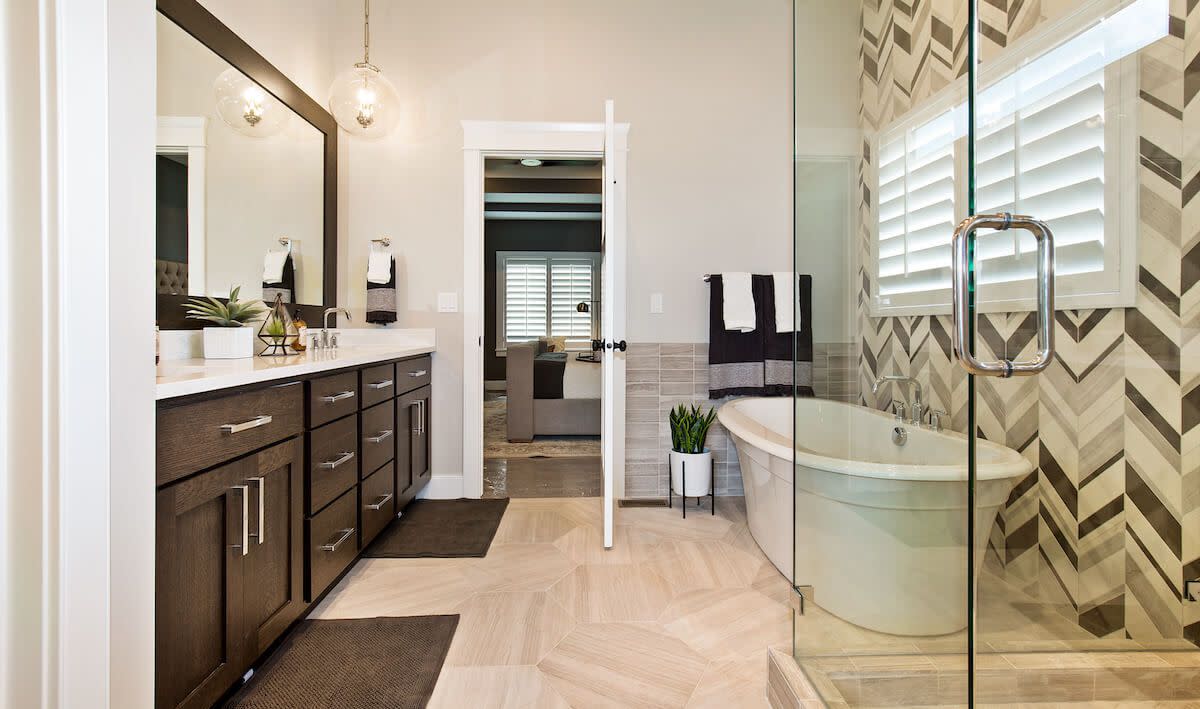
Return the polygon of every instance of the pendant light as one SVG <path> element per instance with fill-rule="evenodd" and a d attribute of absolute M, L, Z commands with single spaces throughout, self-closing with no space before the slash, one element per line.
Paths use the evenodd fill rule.
<path fill-rule="evenodd" d="M 213 85 L 217 112 L 223 121 L 238 133 L 253 137 L 267 137 L 281 132 L 288 121 L 291 112 L 279 100 L 235 68 L 230 67 L 219 75 Z"/>
<path fill-rule="evenodd" d="M 382 75 L 380 68 L 370 63 L 369 52 L 370 37 L 369 30 L 369 0 L 364 0 L 363 60 L 337 76 L 330 89 L 330 110 L 338 124 L 349 134 L 372 139 L 382 137 L 392 130 L 399 116 L 398 94 L 389 80 Z"/>

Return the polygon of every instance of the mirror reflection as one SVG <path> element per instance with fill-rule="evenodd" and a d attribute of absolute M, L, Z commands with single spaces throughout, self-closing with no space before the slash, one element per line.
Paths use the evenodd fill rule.
<path fill-rule="evenodd" d="M 225 298 L 233 287 L 241 286 L 242 298 L 261 298 L 270 302 L 278 293 L 289 303 L 323 303 L 323 245 L 324 134 L 164 16 L 158 16 L 157 258 L 156 269 L 157 292 L 161 295 L 207 295 Z"/>

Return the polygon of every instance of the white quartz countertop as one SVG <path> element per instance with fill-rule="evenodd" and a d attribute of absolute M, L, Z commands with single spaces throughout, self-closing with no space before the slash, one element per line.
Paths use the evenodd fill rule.
<path fill-rule="evenodd" d="M 163 360 L 157 367 L 156 399 L 161 400 L 228 388 L 371 364 L 378 362 L 427 354 L 435 351 L 435 347 L 429 344 L 395 343 L 391 344 L 357 344 L 343 345 L 335 351 L 284 356 L 256 357 L 235 360 L 191 359 Z"/>

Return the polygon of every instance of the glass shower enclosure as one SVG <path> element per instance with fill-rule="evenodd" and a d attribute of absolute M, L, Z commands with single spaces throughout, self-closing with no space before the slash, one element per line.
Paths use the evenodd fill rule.
<path fill-rule="evenodd" d="M 830 20 L 832 3 L 795 1 L 795 271 L 813 274 L 814 303 L 838 302 L 815 310 L 813 360 L 813 396 L 795 396 L 793 584 L 805 601 L 793 620 L 793 654 L 814 692 L 829 706 L 991 705 L 1124 702 L 1137 704 L 1200 699 L 1200 504 L 1200 287 L 1199 159 L 1193 135 L 1200 135 L 1200 20 L 1192 3 L 1151 0 L 855 2 L 855 26 Z M 844 100 L 844 90 L 814 79 L 810 66 L 854 32 L 857 121 L 856 149 L 846 162 L 813 153 L 807 121 L 816 103 Z"/>

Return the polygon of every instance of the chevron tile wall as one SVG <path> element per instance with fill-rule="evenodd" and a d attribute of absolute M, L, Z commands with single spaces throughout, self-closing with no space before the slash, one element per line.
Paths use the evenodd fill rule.
<path fill-rule="evenodd" d="M 977 435 L 1015 448 L 1035 465 L 1033 472 L 1016 486 L 989 537 L 989 551 L 1010 582 L 1099 637 L 1186 638 L 1200 645 L 1200 604 L 1183 601 L 1184 580 L 1200 578 L 1200 196 L 1200 2 L 1171 0 L 1170 35 L 1139 54 L 1139 284 L 1135 308 L 1056 312 L 1057 360 L 1038 378 L 977 380 Z M 868 137 L 966 72 L 966 3 L 949 0 L 863 0 L 860 55 L 860 128 Z M 894 394 L 886 388 L 872 395 L 871 384 L 880 373 L 910 374 L 922 382 L 932 406 L 949 412 L 953 429 L 966 432 L 968 380 L 951 356 L 949 315 L 871 318 L 868 308 L 874 285 L 868 268 L 861 269 L 857 308 L 861 335 L 858 384 L 864 405 L 885 409 Z M 981 56 L 986 61 L 1022 35 L 1078 6 L 1069 0 L 988 0 L 980 3 Z M 1028 357 L 1037 344 L 1030 313 L 992 313 L 979 316 L 977 344 L 986 356 Z M 870 142 L 864 139 L 859 171 L 860 205 L 859 264 L 869 264 L 872 195 Z"/>

